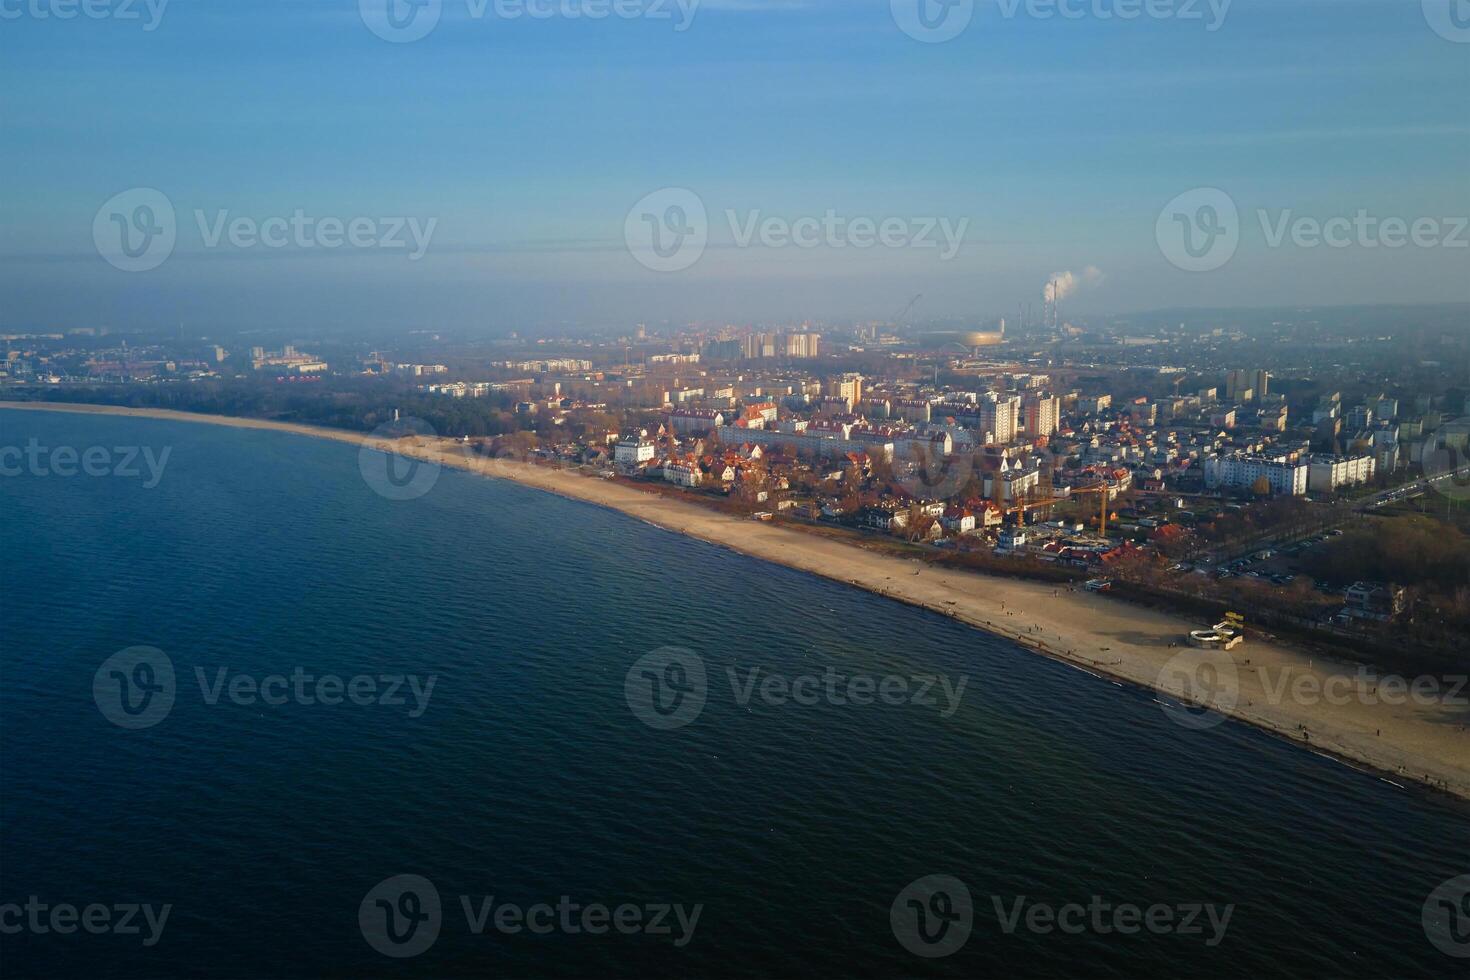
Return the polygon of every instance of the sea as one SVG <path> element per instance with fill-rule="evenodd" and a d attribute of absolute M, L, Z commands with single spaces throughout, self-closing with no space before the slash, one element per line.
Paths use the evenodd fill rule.
<path fill-rule="evenodd" d="M 163 977 L 1431 977 L 1467 975 L 1470 911 L 1457 882 L 1470 871 L 1470 814 L 1462 804 L 1364 772 L 1238 723 L 1184 725 L 1149 692 L 1118 685 L 925 611 L 677 535 L 617 513 L 516 485 L 301 436 L 172 421 L 0 411 L 0 977 Z"/>

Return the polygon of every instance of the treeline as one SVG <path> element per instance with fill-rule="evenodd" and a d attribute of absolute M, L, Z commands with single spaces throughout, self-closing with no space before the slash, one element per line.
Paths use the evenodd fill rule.
<path fill-rule="evenodd" d="M 1346 585 L 1358 580 L 1387 581 L 1406 586 L 1418 586 L 1448 593 L 1470 585 L 1470 538 L 1454 526 L 1426 517 L 1414 515 L 1364 523 L 1350 529 L 1342 536 L 1307 554 L 1304 564 L 1316 578 L 1338 585 Z"/>
<path fill-rule="evenodd" d="M 1201 538 L 1213 545 L 1224 545 L 1251 540 L 1267 535 L 1291 535 L 1305 532 L 1322 519 L 1303 498 L 1292 496 L 1280 496 L 1255 502 L 1238 510 L 1228 509 L 1200 519 L 1197 530 Z"/>
<path fill-rule="evenodd" d="M 1470 630 L 1470 537 L 1457 527 L 1424 516 L 1412 515 L 1364 523 L 1309 555 L 1306 568 L 1314 575 L 1339 586 L 1360 580 L 1386 582 L 1405 587 L 1409 615 L 1382 629 L 1398 642 L 1456 651 L 1461 667 L 1470 667 L 1470 652 L 1466 652 L 1464 637 Z"/>
<path fill-rule="evenodd" d="M 321 381 L 287 384 L 249 379 L 211 379 L 184 384 L 80 385 L 8 388 L 5 395 L 13 399 L 100 404 L 262 418 L 363 431 L 369 431 L 392 419 L 396 409 L 403 418 L 419 418 L 441 436 L 482 438 L 514 432 L 522 428 L 510 395 L 458 399 L 421 393 L 410 383 L 386 378 L 328 378 Z"/>

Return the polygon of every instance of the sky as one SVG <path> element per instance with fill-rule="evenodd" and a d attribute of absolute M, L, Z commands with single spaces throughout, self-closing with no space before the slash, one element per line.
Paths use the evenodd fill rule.
<path fill-rule="evenodd" d="M 1064 280 L 1063 312 L 1081 315 L 1183 306 L 1253 306 L 1470 301 L 1470 1 L 1452 0 L 466 0 L 234 0 L 0 0 L 0 327 L 15 329 L 142 326 L 519 329 L 642 322 L 732 322 L 891 317 L 922 293 L 913 315 L 983 319 L 1040 303 L 1047 282 Z"/>

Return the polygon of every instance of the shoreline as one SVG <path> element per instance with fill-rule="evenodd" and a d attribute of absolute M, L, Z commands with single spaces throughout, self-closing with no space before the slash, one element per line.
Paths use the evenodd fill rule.
<path fill-rule="evenodd" d="M 660 528 L 922 608 L 1002 638 L 1104 680 L 1154 691 L 1160 696 L 1182 701 L 1181 677 L 1161 677 L 1161 671 L 1175 656 L 1189 666 L 1213 655 L 1183 644 L 1186 633 L 1202 624 L 1093 593 L 997 575 L 935 567 L 787 527 L 726 515 L 694 503 L 651 494 L 579 472 L 502 459 L 465 455 L 462 446 L 450 439 L 411 438 L 391 443 L 398 454 L 493 478 L 499 478 L 623 513 Z M 1279 696 L 1302 684 L 1320 686 L 1330 678 L 1353 678 L 1357 663 L 1330 661 L 1281 645 L 1250 639 L 1232 653 L 1238 682 L 1236 704 L 1224 714 L 1402 789 L 1409 783 L 1470 801 L 1470 708 L 1441 704 L 1389 703 L 1351 698 L 1342 703 Z M 275 431 L 375 448 L 390 445 L 371 434 L 277 421 L 176 411 L 87 404 L 0 401 L 0 409 L 121 416 Z"/>

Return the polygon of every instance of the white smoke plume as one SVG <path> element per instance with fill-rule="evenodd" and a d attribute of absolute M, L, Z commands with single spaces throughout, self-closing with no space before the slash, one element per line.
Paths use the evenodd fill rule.
<path fill-rule="evenodd" d="M 1081 288 L 1099 285 L 1105 278 L 1104 274 L 1098 267 L 1089 265 L 1079 274 L 1069 271 L 1057 272 L 1050 277 L 1043 290 L 1043 302 L 1050 303 L 1067 298 Z"/>

